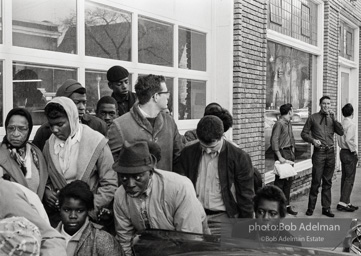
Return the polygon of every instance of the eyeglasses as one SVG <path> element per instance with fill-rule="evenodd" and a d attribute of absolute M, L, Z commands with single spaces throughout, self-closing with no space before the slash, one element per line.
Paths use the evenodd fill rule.
<path fill-rule="evenodd" d="M 168 91 L 164 91 L 166 92 L 158 92 L 158 94 L 170 94 L 170 92 Z"/>
<path fill-rule="evenodd" d="M 6 128 L 9 133 L 14 133 L 17 129 L 20 133 L 24 133 L 27 132 L 29 128 L 26 126 L 20 126 L 8 125 L 10 126 L 6 126 L 8 127 Z"/>

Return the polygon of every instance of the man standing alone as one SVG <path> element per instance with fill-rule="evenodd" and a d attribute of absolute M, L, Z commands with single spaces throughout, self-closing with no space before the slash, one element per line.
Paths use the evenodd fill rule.
<path fill-rule="evenodd" d="M 280 106 L 280 112 L 281 116 L 279 120 L 274 124 L 272 131 L 271 141 L 272 149 L 274 153 L 275 160 L 277 160 L 282 164 L 288 162 L 293 163 L 295 159 L 295 142 L 293 133 L 292 128 L 291 119 L 293 115 L 293 111 L 292 104 L 288 103 Z M 287 201 L 287 213 L 293 215 L 297 215 L 297 212 L 292 209 L 289 203 L 290 197 L 291 188 L 293 181 L 293 177 L 282 179 L 277 175 L 275 175 L 274 185 L 278 187 L 282 190 L 286 197 Z"/>
<path fill-rule="evenodd" d="M 321 205 L 322 203 L 322 214 L 332 218 L 335 215 L 330 211 L 331 202 L 331 197 L 332 177 L 334 172 L 335 166 L 334 135 L 335 133 L 341 136 L 344 134 L 342 126 L 335 118 L 335 114 L 331 109 L 331 100 L 329 96 L 324 96 L 320 98 L 319 102 L 321 110 L 317 113 L 312 114 L 307 120 L 301 134 L 302 139 L 305 141 L 313 144 L 315 148 L 312 157 L 312 178 L 309 196 L 308 208 L 306 213 L 307 217 L 312 215 L 317 201 L 318 190 L 322 182 Z"/>
<path fill-rule="evenodd" d="M 350 197 L 352 190 L 355 178 L 356 171 L 356 167 L 358 160 L 357 148 L 356 141 L 356 124 L 352 121 L 353 115 L 354 110 L 352 105 L 349 103 L 342 108 L 342 113 L 344 117 L 342 124 L 344 131 L 344 136 L 338 136 L 338 144 L 341 149 L 340 154 L 340 158 L 342 165 L 341 188 L 341 194 L 340 201 L 337 206 L 337 210 L 341 211 L 352 212 L 358 209 L 358 206 L 353 206 L 350 202 Z"/>

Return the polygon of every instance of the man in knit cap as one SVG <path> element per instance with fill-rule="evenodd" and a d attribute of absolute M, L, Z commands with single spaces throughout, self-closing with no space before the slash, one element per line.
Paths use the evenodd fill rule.
<path fill-rule="evenodd" d="M 62 96 L 70 98 L 76 104 L 78 111 L 80 121 L 84 124 L 106 136 L 107 126 L 105 122 L 98 118 L 93 116 L 86 113 L 86 89 L 77 81 L 73 79 L 68 79 L 59 87 L 56 93 L 56 97 Z M 36 146 L 42 150 L 46 142 L 52 133 L 51 132 L 49 124 L 46 122 L 38 129 L 34 138 L 33 142 Z"/>
<path fill-rule="evenodd" d="M 120 66 L 112 66 L 107 72 L 108 86 L 113 92 L 111 96 L 117 101 L 118 105 L 118 112 L 119 116 L 123 115 L 129 111 L 137 100 L 136 94 L 128 90 L 129 80 L 129 74 L 128 70 Z"/>

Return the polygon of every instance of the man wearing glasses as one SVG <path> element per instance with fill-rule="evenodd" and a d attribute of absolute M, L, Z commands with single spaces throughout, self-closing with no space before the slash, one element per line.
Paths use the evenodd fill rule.
<path fill-rule="evenodd" d="M 129 112 L 114 120 L 108 130 L 109 144 L 113 154 L 114 159 L 116 162 L 125 140 L 131 143 L 141 140 L 154 141 L 162 148 L 161 161 L 156 165 L 160 169 L 171 171 L 173 170 L 173 161 L 177 159 L 183 146 L 182 137 L 179 133 L 177 126 L 170 115 L 161 111 L 166 109 L 170 95 L 167 89 L 164 77 L 153 74 L 139 77 L 135 87 L 136 94 L 138 101 L 134 105 Z"/>
<path fill-rule="evenodd" d="M 118 115 L 121 116 L 129 111 L 136 101 L 136 94 L 128 90 L 129 80 L 129 74 L 128 70 L 120 66 L 113 66 L 107 71 L 108 87 L 114 92 L 110 95 L 118 102 Z"/>

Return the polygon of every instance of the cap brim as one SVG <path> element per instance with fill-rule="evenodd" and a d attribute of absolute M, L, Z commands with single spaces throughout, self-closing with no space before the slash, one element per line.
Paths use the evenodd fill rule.
<path fill-rule="evenodd" d="M 152 170 L 154 167 L 154 165 L 152 164 L 140 166 L 131 167 L 127 166 L 121 166 L 115 163 L 113 166 L 113 170 L 118 173 L 131 174 L 141 173 Z"/>

